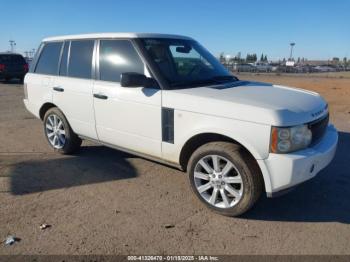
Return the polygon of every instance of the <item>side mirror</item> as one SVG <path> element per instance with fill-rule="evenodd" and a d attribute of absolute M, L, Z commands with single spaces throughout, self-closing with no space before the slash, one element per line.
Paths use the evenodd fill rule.
<path fill-rule="evenodd" d="M 120 82 L 122 87 L 151 87 L 153 84 L 153 87 L 157 86 L 157 84 L 155 80 L 151 78 L 147 78 L 145 75 L 137 73 L 129 72 L 125 73 L 122 73 L 121 76 L 121 82 Z"/>

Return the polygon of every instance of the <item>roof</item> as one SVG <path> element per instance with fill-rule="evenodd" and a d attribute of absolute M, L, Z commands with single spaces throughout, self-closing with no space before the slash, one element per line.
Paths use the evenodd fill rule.
<path fill-rule="evenodd" d="M 0 55 L 22 55 L 18 53 L 8 52 L 0 52 Z"/>
<path fill-rule="evenodd" d="M 45 38 L 44 37 L 43 42 L 56 41 L 62 40 L 83 39 L 88 39 L 107 38 L 168 38 L 183 39 L 192 40 L 192 38 L 184 36 L 178 35 L 165 34 L 153 33 L 92 33 L 90 34 L 82 34 L 72 35 L 58 36 Z"/>

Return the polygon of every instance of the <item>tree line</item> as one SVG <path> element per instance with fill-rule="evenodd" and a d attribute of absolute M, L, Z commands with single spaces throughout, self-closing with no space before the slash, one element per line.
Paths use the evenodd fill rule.
<path fill-rule="evenodd" d="M 258 62 L 258 58 L 256 53 L 248 53 L 245 58 L 245 59 L 241 57 L 241 53 L 239 52 L 236 56 L 227 58 L 222 51 L 222 53 L 220 53 L 219 61 L 224 64 L 233 62 L 240 63 L 253 63 Z M 337 57 L 333 57 L 332 60 L 328 60 L 328 62 L 333 64 L 346 66 L 350 66 L 350 60 L 345 57 L 341 59 Z M 308 62 L 308 59 L 307 59 L 303 57 L 302 58 L 298 57 L 296 61 L 297 64 L 304 64 Z M 261 62 L 268 62 L 268 58 L 266 54 L 265 55 L 262 53 L 259 60 Z M 283 62 L 283 64 L 287 61 L 284 57 L 283 60 L 279 60 L 279 63 Z M 294 61 L 295 61 L 293 57 L 292 59 Z"/>
<path fill-rule="evenodd" d="M 225 53 L 221 53 L 219 58 L 222 63 L 233 62 L 237 62 L 241 63 L 244 62 L 249 63 L 253 63 L 258 61 L 258 58 L 256 53 L 251 53 L 253 54 L 248 53 L 245 58 L 246 59 L 242 58 L 240 52 L 237 55 L 231 58 L 227 59 L 224 54 Z M 266 54 L 264 56 L 263 52 L 260 57 L 260 62 L 268 62 L 268 58 Z"/>

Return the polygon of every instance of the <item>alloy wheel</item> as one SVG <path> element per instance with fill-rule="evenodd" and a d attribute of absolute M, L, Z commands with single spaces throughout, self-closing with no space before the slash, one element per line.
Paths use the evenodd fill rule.
<path fill-rule="evenodd" d="M 217 208 L 230 208 L 236 205 L 242 197 L 243 193 L 243 181 L 240 173 L 233 163 L 224 157 L 217 155 L 208 155 L 201 158 L 197 163 L 194 170 L 194 180 L 195 188 L 203 199 L 211 205 Z"/>
<path fill-rule="evenodd" d="M 64 127 L 63 121 L 60 118 L 60 117 L 55 114 L 50 114 L 47 118 L 45 126 L 46 135 L 51 145 L 56 149 L 60 149 L 64 147 L 66 140 L 66 133 Z"/>

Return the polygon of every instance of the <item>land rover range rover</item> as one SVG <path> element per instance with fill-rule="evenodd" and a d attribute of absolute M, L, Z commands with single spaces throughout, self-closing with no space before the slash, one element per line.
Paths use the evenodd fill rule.
<path fill-rule="evenodd" d="M 27 109 L 43 121 L 44 134 L 49 144 L 55 151 L 65 154 L 73 153 L 79 149 L 82 139 L 89 139 L 125 151 L 177 167 L 188 173 L 190 184 L 196 196 L 207 206 L 218 213 L 231 216 L 240 215 L 252 207 L 264 190 L 269 197 L 277 195 L 313 177 L 331 162 L 335 154 L 338 137 L 336 129 L 330 124 L 327 103 L 319 94 L 309 91 L 264 83 L 241 81 L 225 69 L 218 60 L 196 41 L 189 37 L 159 34 L 107 33 L 45 38 L 42 42 L 29 73 L 25 77 L 25 104 Z"/>

